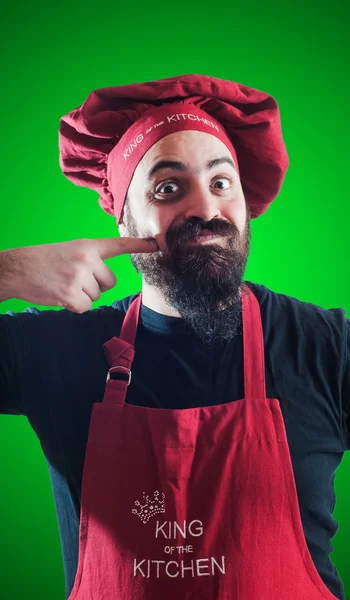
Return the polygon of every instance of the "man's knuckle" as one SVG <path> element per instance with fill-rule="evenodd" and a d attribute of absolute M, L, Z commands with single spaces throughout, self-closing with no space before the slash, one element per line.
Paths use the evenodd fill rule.
<path fill-rule="evenodd" d="M 70 265 L 70 269 L 68 275 L 68 284 L 71 285 L 75 282 L 81 277 L 82 269 L 81 265 L 75 262 Z"/>
<path fill-rule="evenodd" d="M 68 284 L 62 294 L 62 298 L 64 303 L 66 304 L 67 303 L 71 304 L 73 303 L 76 296 L 76 290 L 74 286 Z"/>

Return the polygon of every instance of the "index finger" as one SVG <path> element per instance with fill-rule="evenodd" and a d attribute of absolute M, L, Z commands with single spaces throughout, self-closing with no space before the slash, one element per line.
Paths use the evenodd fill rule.
<path fill-rule="evenodd" d="M 98 251 L 101 258 L 103 260 L 124 254 L 133 253 L 147 253 L 158 252 L 159 248 L 155 238 L 150 237 L 148 238 L 137 238 L 117 237 L 115 238 L 104 238 L 96 239 L 95 241 L 98 247 Z"/>

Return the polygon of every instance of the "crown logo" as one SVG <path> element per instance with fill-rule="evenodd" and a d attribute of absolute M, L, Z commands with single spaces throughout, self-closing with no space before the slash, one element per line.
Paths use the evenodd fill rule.
<path fill-rule="evenodd" d="M 143 499 L 144 503 L 142 504 L 138 501 L 133 502 L 139 509 L 132 509 L 132 513 L 137 515 L 144 524 L 146 523 L 154 516 L 158 513 L 165 513 L 165 495 L 163 492 L 160 499 L 160 493 L 158 490 L 153 493 L 153 499 L 150 499 L 150 496 L 145 494 L 143 491 Z"/>

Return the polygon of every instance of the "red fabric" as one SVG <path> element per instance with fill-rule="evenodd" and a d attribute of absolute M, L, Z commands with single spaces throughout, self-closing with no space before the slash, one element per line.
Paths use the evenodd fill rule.
<path fill-rule="evenodd" d="M 204 75 L 184 75 L 155 81 L 110 87 L 93 91 L 81 106 L 61 118 L 59 131 L 60 165 L 64 174 L 74 183 L 94 189 L 100 194 L 100 205 L 108 214 L 116 216 L 119 223 L 125 196 L 125 182 L 118 188 L 119 177 L 123 178 L 123 161 L 118 165 L 114 164 L 117 188 L 112 190 L 108 176 L 108 159 L 114 147 L 123 141 L 124 134 L 147 112 L 163 105 L 180 104 L 184 113 L 197 109 L 205 112 L 209 121 L 217 121 L 225 131 L 237 155 L 242 186 L 253 217 L 257 217 L 266 211 L 279 192 L 288 166 L 288 157 L 282 135 L 279 109 L 275 99 L 267 93 L 233 82 Z"/>
<path fill-rule="evenodd" d="M 245 398 L 226 404 L 181 410 L 153 409 L 125 404 L 128 381 L 108 379 L 103 402 L 93 406 L 83 477 L 78 570 L 70 600 L 336 600 L 320 578 L 308 550 L 302 527 L 293 472 L 282 413 L 278 399 L 266 398 L 263 337 L 259 304 L 252 292 L 246 287 L 242 296 Z M 104 345 L 110 365 L 117 370 L 131 370 L 135 352 L 134 347 L 142 296 L 141 292 L 127 311 L 119 338 L 113 338 Z"/>

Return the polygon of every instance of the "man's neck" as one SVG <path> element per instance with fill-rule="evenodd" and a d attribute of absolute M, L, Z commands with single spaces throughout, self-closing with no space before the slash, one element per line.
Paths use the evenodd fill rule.
<path fill-rule="evenodd" d="M 149 285 L 143 281 L 142 284 L 142 304 L 147 307 L 156 312 L 162 315 L 179 318 L 182 318 L 178 311 L 177 311 L 172 307 L 168 305 L 160 293 L 154 288 Z"/>

